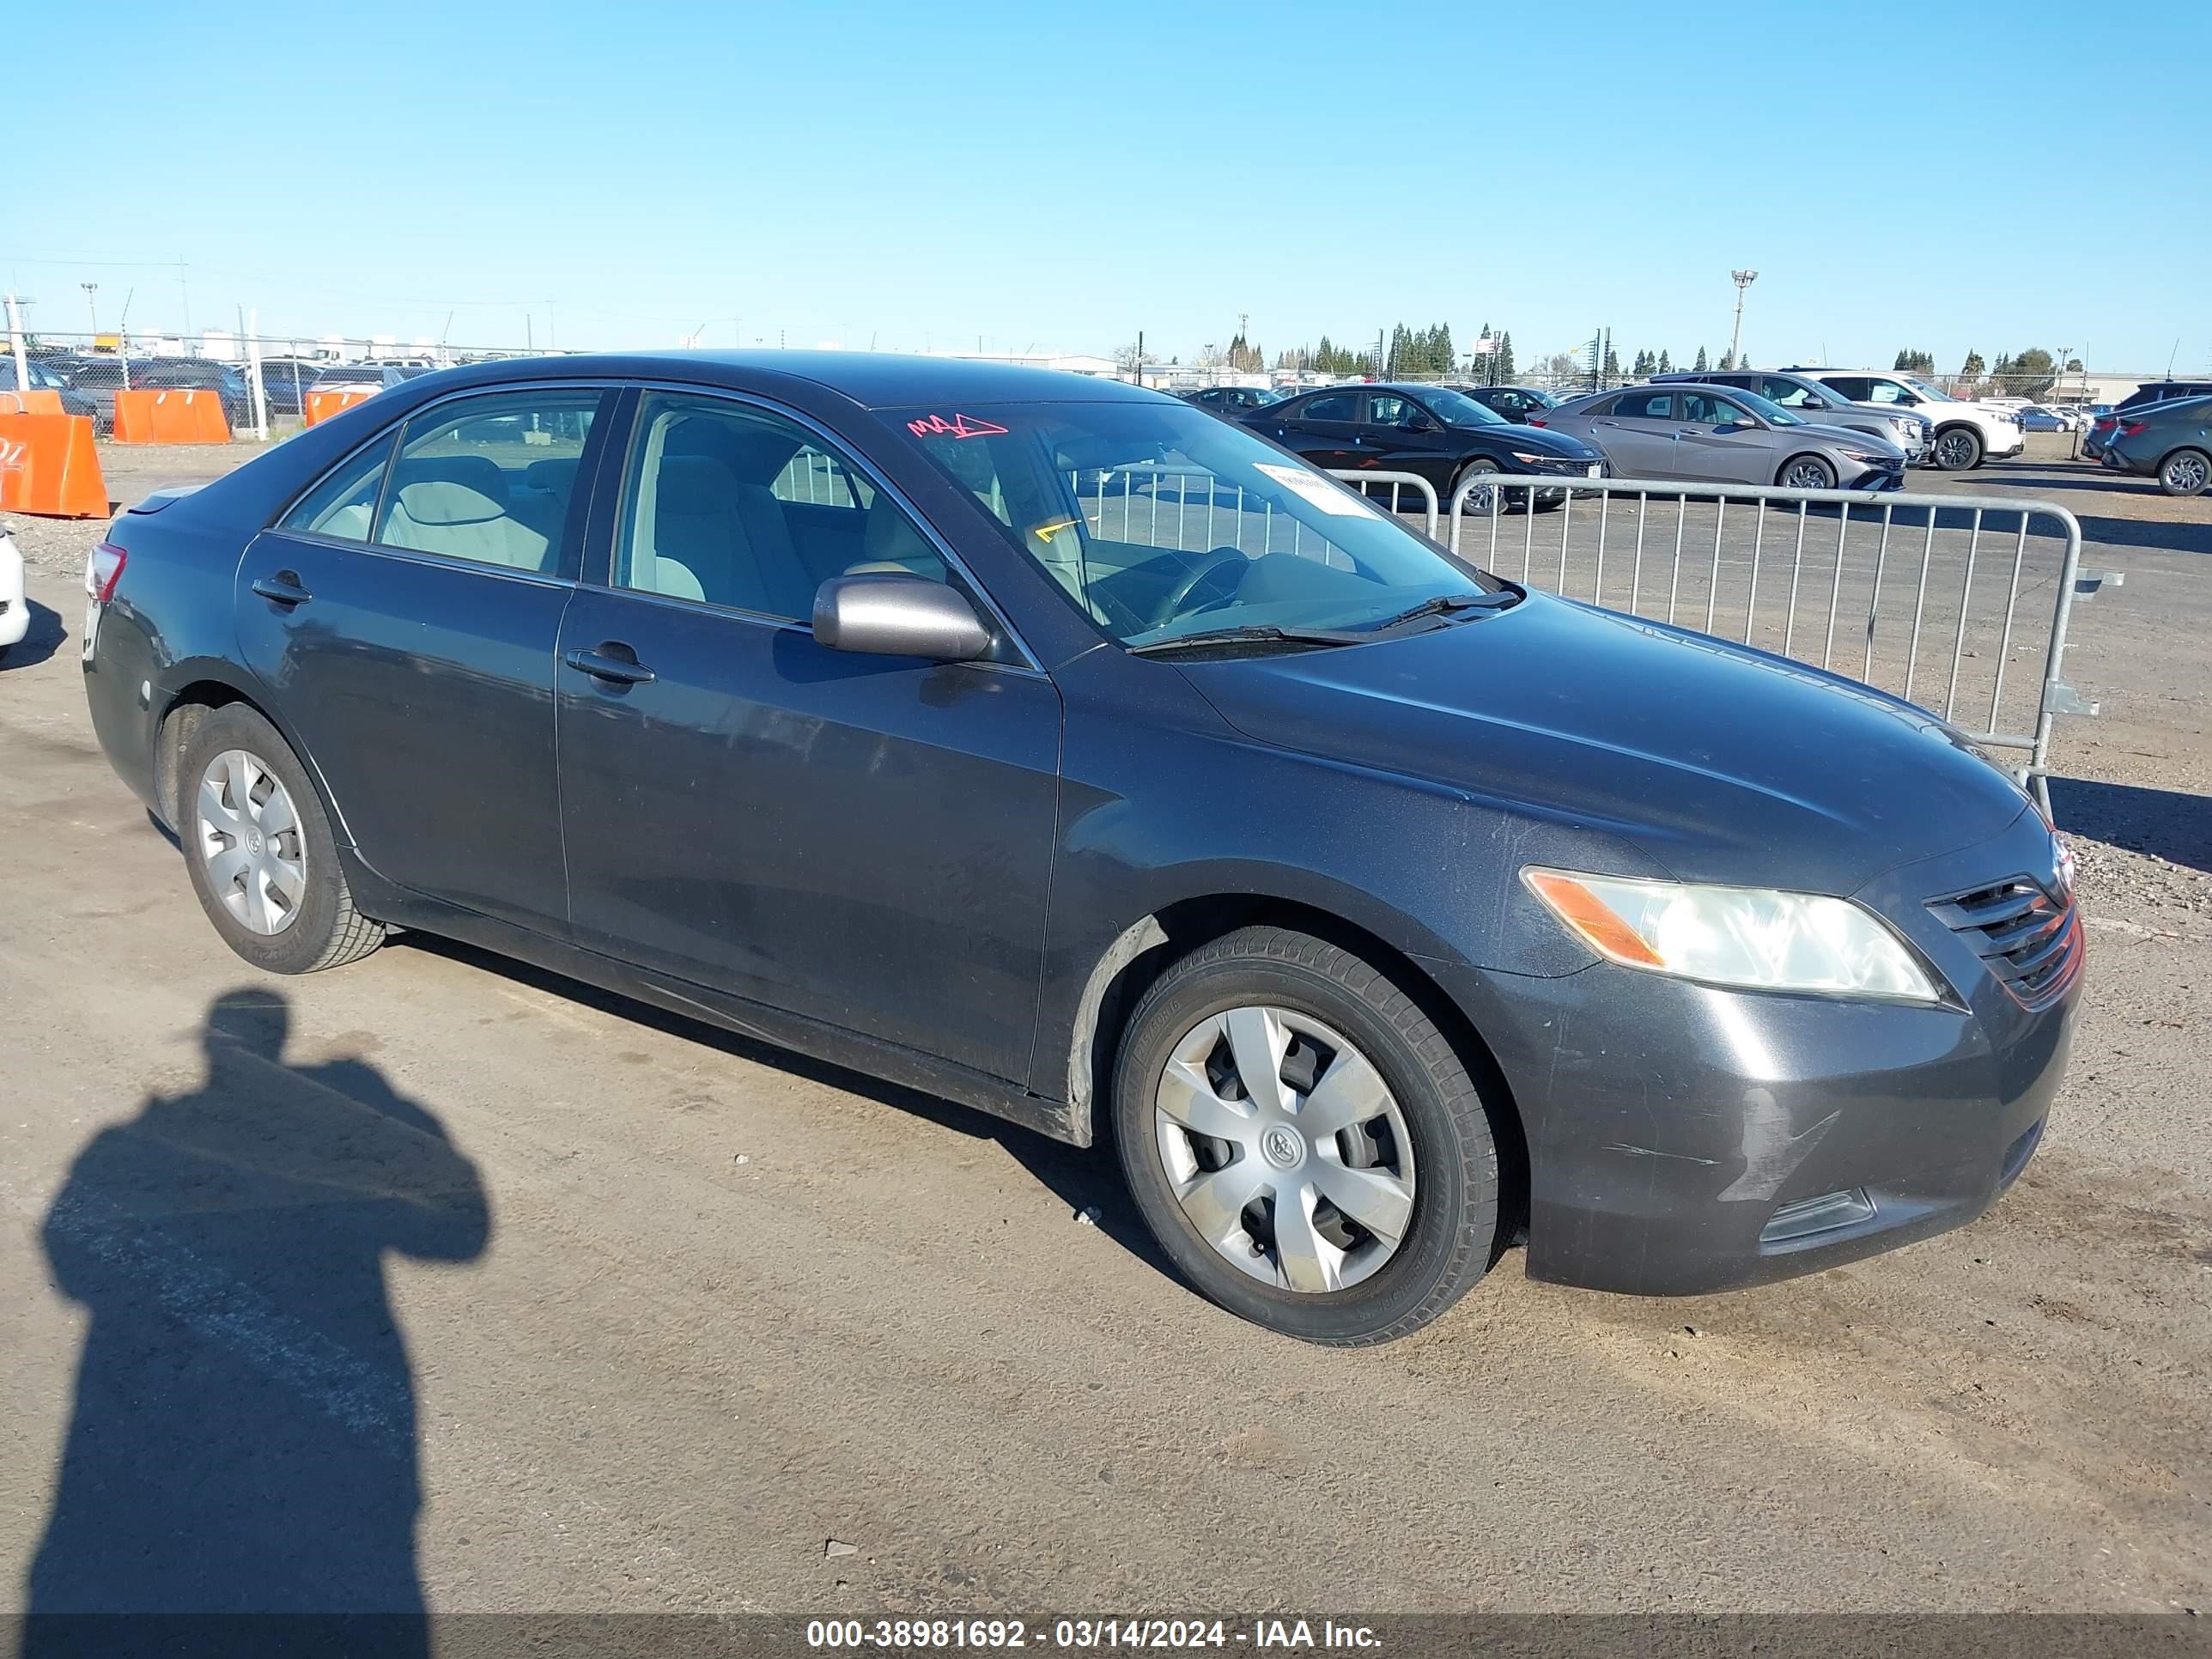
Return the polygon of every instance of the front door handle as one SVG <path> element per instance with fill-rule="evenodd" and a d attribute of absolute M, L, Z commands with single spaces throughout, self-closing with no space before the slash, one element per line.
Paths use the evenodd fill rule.
<path fill-rule="evenodd" d="M 276 605 L 289 609 L 309 601 L 313 595 L 300 582 L 297 574 L 289 570 L 281 570 L 270 575 L 255 580 L 250 585 L 252 592 Z"/>
<path fill-rule="evenodd" d="M 606 683 L 626 685 L 652 683 L 655 678 L 654 672 L 637 662 L 626 648 L 609 642 L 596 649 L 572 651 L 564 655 L 564 663 L 572 669 Z M 611 654 L 618 649 L 626 654 Z"/>

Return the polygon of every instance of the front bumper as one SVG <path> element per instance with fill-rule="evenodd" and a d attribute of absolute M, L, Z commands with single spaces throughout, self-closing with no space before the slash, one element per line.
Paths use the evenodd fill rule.
<path fill-rule="evenodd" d="M 1894 465 L 1870 464 L 1863 465 L 1859 472 L 1839 481 L 1839 487 L 1848 489 L 1880 492 L 1903 489 L 1905 484 L 1906 463 L 1901 462 Z"/>
<path fill-rule="evenodd" d="M 1531 1165 L 1527 1272 L 1535 1279 L 1630 1294 L 1690 1294 L 1719 1291 L 1823 1269 L 1955 1228 L 1978 1217 L 2018 1175 L 2038 1145 L 2061 1084 L 2082 981 L 2077 968 L 2052 1004 L 2033 1012 L 2014 1000 L 1969 945 L 1926 908 L 1930 897 L 2050 868 L 2050 835 L 2031 809 L 1995 841 L 1883 876 L 1860 896 L 1896 923 L 1960 994 L 1959 1006 L 1938 1007 L 1730 991 L 1604 964 L 1553 980 L 1487 975 L 1468 1003 L 1520 1106 Z"/>

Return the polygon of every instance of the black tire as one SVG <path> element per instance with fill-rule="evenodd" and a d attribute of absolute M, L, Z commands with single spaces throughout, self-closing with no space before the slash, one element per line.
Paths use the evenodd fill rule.
<path fill-rule="evenodd" d="M 349 963 L 373 951 L 386 938 L 385 926 L 357 912 L 338 860 L 335 836 L 313 782 L 284 739 L 265 719 L 246 705 L 234 703 L 215 710 L 200 721 L 179 758 L 178 833 L 194 890 L 214 927 L 236 955 L 264 971 L 290 975 L 314 972 Z M 201 781 L 214 758 L 228 750 L 243 750 L 274 776 L 293 804 L 305 865 L 301 899 L 288 923 L 276 933 L 258 933 L 235 918 L 213 888 L 197 803 Z"/>
<path fill-rule="evenodd" d="M 1273 1331 L 1319 1345 L 1348 1346 L 1389 1342 L 1433 1321 L 1486 1274 L 1497 1247 L 1501 1185 L 1497 1147 L 1485 1103 L 1458 1052 L 1417 1002 L 1389 977 L 1350 951 L 1306 934 L 1269 927 L 1249 927 L 1198 949 L 1167 969 L 1137 1004 L 1120 1043 L 1113 1088 L 1115 1129 L 1126 1176 L 1138 1207 L 1164 1249 L 1191 1285 L 1218 1304 Z M 1299 1292 L 1263 1283 L 1227 1261 L 1188 1218 L 1171 1184 L 1157 1135 L 1155 1090 L 1176 1042 L 1209 1016 L 1254 1005 L 1278 1006 L 1323 1023 L 1356 1046 L 1381 1075 L 1403 1116 L 1413 1153 L 1412 1215 L 1398 1249 L 1365 1279 L 1336 1291 Z"/>
<path fill-rule="evenodd" d="M 2161 461 L 2158 475 L 2160 490 L 2170 496 L 2188 497 L 2203 494 L 2212 483 L 2212 457 L 2199 450 L 2185 447 L 2173 452 Z"/>
<path fill-rule="evenodd" d="M 1457 496 L 1459 489 L 1473 477 L 1504 473 L 1502 469 L 1492 457 L 1476 456 L 1462 465 L 1453 476 L 1447 493 L 1439 506 L 1448 515 L 1451 501 Z M 1501 515 L 1515 511 L 1515 496 L 1511 492 L 1500 490 L 1498 508 Z M 1469 513 L 1474 513 L 1477 510 L 1471 497 L 1468 505 Z M 1480 516 L 1488 516 L 1488 508 L 1482 508 Z"/>
<path fill-rule="evenodd" d="M 1835 469 L 1822 457 L 1808 453 L 1802 453 L 1790 458 L 1778 469 L 1774 482 L 1777 487 L 1791 487 L 1808 489 L 1834 489 L 1838 482 Z M 1793 486 L 1788 483 L 1791 472 L 1802 468 L 1809 475 L 1816 469 L 1820 482 L 1802 482 Z"/>
<path fill-rule="evenodd" d="M 1931 452 L 1938 468 L 1947 471 L 1963 471 L 1975 469 L 1983 464 L 1984 444 L 1978 432 L 1970 426 L 1961 423 L 1938 429 L 1933 437 Z"/>

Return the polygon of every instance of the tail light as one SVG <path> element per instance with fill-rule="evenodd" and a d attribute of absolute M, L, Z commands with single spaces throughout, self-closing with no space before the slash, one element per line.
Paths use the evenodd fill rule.
<path fill-rule="evenodd" d="M 127 554 L 124 549 L 104 541 L 94 546 L 88 559 L 85 579 L 85 591 L 94 604 L 106 604 L 111 599 L 127 562 Z"/>
<path fill-rule="evenodd" d="M 1533 426 L 1540 428 L 1547 426 L 1547 422 L 1540 416 L 1531 416 L 1528 422 Z"/>
<path fill-rule="evenodd" d="M 2148 423 L 2143 422 L 2136 422 L 2129 424 L 2121 429 L 2121 435 L 2129 436 L 2137 435 L 2147 430 Z"/>

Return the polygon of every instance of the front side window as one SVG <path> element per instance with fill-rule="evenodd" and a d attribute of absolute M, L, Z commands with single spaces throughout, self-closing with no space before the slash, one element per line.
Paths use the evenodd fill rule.
<path fill-rule="evenodd" d="M 494 392 L 434 406 L 409 419 L 381 498 L 372 539 L 382 545 L 537 574 L 560 572 L 574 483 L 602 396 L 593 390 L 549 389 Z"/>
<path fill-rule="evenodd" d="M 1369 396 L 1369 422 L 1377 426 L 1397 427 L 1407 424 L 1410 414 L 1416 408 L 1410 399 L 1400 394 L 1377 393 Z"/>
<path fill-rule="evenodd" d="M 1769 375 L 1764 379 L 1758 388 L 1767 399 L 1784 408 L 1797 409 L 1824 403 L 1812 389 L 1796 381 Z"/>
<path fill-rule="evenodd" d="M 808 617 L 821 583 L 844 574 L 902 574 L 943 581 L 951 579 L 936 547 L 898 503 L 876 488 L 836 448 L 797 422 L 757 406 L 699 394 L 652 392 L 641 400 L 626 474 L 613 576 L 616 586 L 790 622 Z M 1217 427 L 1221 423 L 1194 410 L 1190 417 Z"/>
<path fill-rule="evenodd" d="M 1240 428 L 1177 404 L 1115 401 L 886 410 L 885 420 L 991 517 L 1002 536 L 1102 632 L 1129 647 L 1223 629 L 1371 629 L 1431 599 L 1502 586 L 1449 558 L 1382 511 Z"/>

